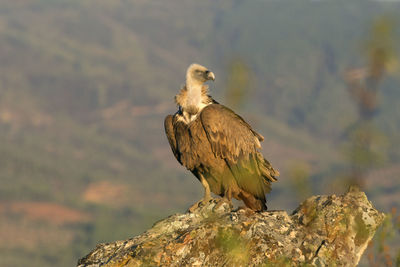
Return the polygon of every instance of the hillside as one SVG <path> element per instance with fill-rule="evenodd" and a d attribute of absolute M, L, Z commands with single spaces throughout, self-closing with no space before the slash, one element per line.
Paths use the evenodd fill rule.
<path fill-rule="evenodd" d="M 269 199 L 269 207 L 276 209 L 292 209 L 296 203 L 312 193 L 341 193 L 347 189 L 340 177 L 349 165 L 343 154 L 344 131 L 356 121 L 356 108 L 348 96 L 344 75 L 346 69 L 363 67 L 366 62 L 363 46 L 375 18 L 384 14 L 395 17 L 400 11 L 400 4 L 394 2 L 336 1 L 198 1 L 192 2 L 166 1 L 93 1 L 61 0 L 19 1 L 3 0 L 0 4 L 0 137 L 3 141 L 0 147 L 0 235 L 5 241 L 0 246 L 1 266 L 72 266 L 78 257 L 98 243 L 138 234 L 166 215 L 183 210 L 202 196 L 201 185 L 175 161 L 165 138 L 162 125 L 164 116 L 177 110 L 172 100 L 184 80 L 184 71 L 191 62 L 207 65 L 217 76 L 216 83 L 210 84 L 212 95 L 222 103 L 227 103 L 248 120 L 266 139 L 263 152 L 282 173 Z M 385 137 L 384 147 L 385 159 L 379 167 L 369 173 L 366 190 L 377 208 L 387 212 L 393 207 L 398 207 L 400 145 L 399 72 L 395 70 L 386 76 L 379 93 L 380 107 L 375 123 Z M 235 78 L 235 64 L 241 65 L 249 77 L 236 102 L 231 86 Z M 307 176 L 301 193 L 291 178 L 298 176 L 299 172 Z"/>

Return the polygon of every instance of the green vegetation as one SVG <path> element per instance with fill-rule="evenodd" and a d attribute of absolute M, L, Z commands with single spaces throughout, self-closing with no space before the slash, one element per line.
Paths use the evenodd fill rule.
<path fill-rule="evenodd" d="M 177 164 L 167 144 L 162 125 L 165 114 L 175 112 L 173 98 L 184 81 L 184 70 L 192 61 L 208 66 L 218 75 L 215 84 L 211 84 L 211 94 L 222 103 L 229 103 L 265 136 L 264 153 L 283 174 L 274 187 L 267 206 L 273 209 L 292 209 L 298 200 L 292 192 L 309 182 L 313 185 L 296 194 L 301 199 L 312 193 L 342 193 L 346 189 L 338 175 L 347 172 L 348 158 L 343 157 L 342 144 L 347 137 L 345 133 L 358 119 L 357 107 L 349 96 L 346 71 L 368 65 L 372 48 L 390 43 L 386 72 L 376 96 L 379 106 L 373 122 L 380 135 L 373 140 L 382 140 L 383 147 L 376 147 L 379 155 L 381 172 L 368 177 L 366 189 L 376 206 L 388 212 L 391 207 L 398 207 L 400 148 L 399 64 L 396 57 L 399 46 L 399 21 L 394 20 L 392 37 L 383 37 L 379 22 L 377 33 L 381 43 L 367 42 L 373 22 L 383 15 L 395 18 L 400 12 L 400 3 L 371 1 L 211 1 L 156 1 L 56 0 L 24 1 L 2 0 L 0 4 L 0 146 L 0 235 L 4 241 L 0 245 L 0 266 L 70 266 L 98 243 L 130 237 L 143 231 L 156 221 L 174 212 L 182 211 L 200 198 L 202 189 L 192 175 Z M 287 178 L 299 176 L 301 180 L 293 182 Z M 54 209 L 46 203 L 58 204 Z"/>
<path fill-rule="evenodd" d="M 229 229 L 219 229 L 216 238 L 216 246 L 223 251 L 227 258 L 228 264 L 240 266 L 238 265 L 245 265 L 249 263 L 249 257 L 248 240 L 240 236 L 240 233 L 235 229 L 227 228 Z"/>

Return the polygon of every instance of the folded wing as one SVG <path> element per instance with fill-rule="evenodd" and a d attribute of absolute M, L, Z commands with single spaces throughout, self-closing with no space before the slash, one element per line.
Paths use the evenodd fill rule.
<path fill-rule="evenodd" d="M 238 115 L 228 108 L 222 105 L 216 104 L 205 107 L 200 114 L 200 118 L 213 152 L 215 156 L 223 158 L 230 169 L 240 188 L 262 200 L 265 200 L 265 194 L 270 191 L 270 182 L 276 181 L 276 178 L 279 174 L 263 156 L 258 150 L 261 146 L 259 141 L 263 141 L 263 137 L 252 129 L 250 125 L 246 122 Z"/>

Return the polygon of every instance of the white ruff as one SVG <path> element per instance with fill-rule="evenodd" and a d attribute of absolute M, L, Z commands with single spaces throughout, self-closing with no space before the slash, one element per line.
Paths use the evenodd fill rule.
<path fill-rule="evenodd" d="M 187 86 L 188 94 L 187 96 L 186 107 L 194 106 L 195 107 L 200 108 L 202 104 L 202 96 L 201 91 L 202 85 L 200 84 L 198 85 L 193 85 Z"/>
<path fill-rule="evenodd" d="M 187 86 L 187 99 L 182 107 L 183 109 L 183 121 L 187 124 L 188 124 L 196 119 L 198 114 L 202 111 L 202 109 L 209 105 L 210 103 L 207 104 L 203 102 L 202 88 L 202 84 L 197 84 L 195 85 Z M 190 114 L 185 111 L 189 108 L 196 108 L 198 113 L 194 114 Z"/>

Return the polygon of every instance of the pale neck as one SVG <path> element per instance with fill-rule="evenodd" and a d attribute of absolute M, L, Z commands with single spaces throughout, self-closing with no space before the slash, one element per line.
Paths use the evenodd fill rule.
<path fill-rule="evenodd" d="M 199 107 L 202 103 L 202 90 L 203 84 L 200 82 L 194 81 L 191 77 L 187 77 L 186 83 L 187 93 L 187 101 L 186 105 L 189 106 L 194 106 Z"/>

